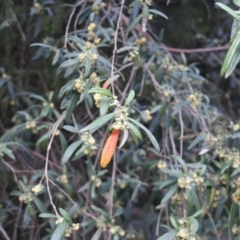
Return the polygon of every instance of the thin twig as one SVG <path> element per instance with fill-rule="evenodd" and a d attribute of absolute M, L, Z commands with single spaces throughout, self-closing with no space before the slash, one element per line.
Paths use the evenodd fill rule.
<path fill-rule="evenodd" d="M 125 0 L 122 0 L 121 4 L 120 13 L 119 11 L 119 16 L 116 28 L 114 39 L 114 46 L 112 60 L 111 72 L 111 76 L 113 76 L 114 68 L 115 57 L 117 49 L 117 48 L 118 32 L 120 27 L 120 23 L 122 15 L 124 3 L 125 3 Z"/>
<path fill-rule="evenodd" d="M 83 0 L 79 2 L 74 6 L 69 18 L 68 21 L 65 32 L 64 49 L 65 48 L 66 50 L 67 46 L 67 41 L 68 37 L 67 37 L 68 35 L 70 24 L 73 16 L 76 10 L 76 8 L 84 2 L 84 0 Z"/>
<path fill-rule="evenodd" d="M 41 179 L 40 181 L 40 185 L 45 177 L 46 182 L 47 190 L 49 196 L 50 202 L 52 206 L 57 217 L 59 217 L 59 214 L 56 207 L 54 203 L 53 204 L 52 195 L 50 189 L 49 182 L 50 180 L 48 176 L 48 171 L 49 155 L 55 134 L 59 126 L 64 119 L 66 114 L 64 111 L 57 121 L 53 126 L 53 128 L 50 134 L 51 136 L 47 149 L 46 158 L 46 160 L 44 174 Z"/>
<path fill-rule="evenodd" d="M 3 228 L 1 224 L 0 227 L 0 231 L 3 235 L 6 240 L 11 240 L 7 233 L 6 232 Z"/>

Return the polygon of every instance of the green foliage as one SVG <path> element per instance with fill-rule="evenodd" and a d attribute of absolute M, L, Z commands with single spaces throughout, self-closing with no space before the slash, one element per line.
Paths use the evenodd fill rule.
<path fill-rule="evenodd" d="M 240 145 L 239 100 L 238 63 L 240 59 L 239 11 L 219 2 L 217 10 L 208 2 L 203 3 L 214 23 L 222 22 L 213 28 L 212 39 L 193 24 L 201 20 L 195 16 L 191 22 L 186 15 L 182 20 L 198 33 L 188 39 L 194 38 L 193 47 L 200 44 L 209 49 L 177 49 L 166 46 L 161 29 L 167 28 L 167 22 L 171 22 L 172 16 L 167 16 L 168 9 L 184 6 L 179 12 L 187 13 L 192 3 L 163 2 L 150 0 L 122 1 L 119 5 L 112 1 L 70 1 L 62 2 L 47 0 L 29 2 L 4 0 L 1 4 L 0 43 L 1 57 L 0 76 L 0 193 L 0 239 L 67 239 L 143 239 L 168 240 L 239 239 L 240 169 Z M 230 46 L 226 54 L 221 53 L 227 48 L 218 46 L 229 42 Z M 180 26 L 174 26 L 170 37 L 174 37 Z M 220 78 L 219 73 L 230 79 L 226 82 Z M 239 0 L 232 0 L 236 7 L 240 6 Z"/>

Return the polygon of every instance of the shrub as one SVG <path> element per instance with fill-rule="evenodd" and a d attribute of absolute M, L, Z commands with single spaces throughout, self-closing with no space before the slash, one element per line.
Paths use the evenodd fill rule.
<path fill-rule="evenodd" d="M 3 4 L 4 20 L 0 27 L 4 45 L 2 49 L 6 59 L 0 70 L 1 121 L 0 156 L 1 182 L 0 231 L 4 239 L 62 239 L 69 237 L 73 239 L 156 239 L 160 240 L 229 239 L 235 239 L 239 236 L 238 217 L 240 198 L 240 178 L 239 123 L 232 115 L 222 111 L 212 93 L 217 93 L 215 84 L 202 75 L 198 65 L 184 54 L 195 50 L 175 49 L 165 46 L 162 42 L 163 32 L 158 36 L 151 21 L 157 19 L 166 22 L 168 18 L 151 0 L 127 1 L 79 1 L 63 3 L 51 0 L 33 2 L 32 6 L 16 4 L 6 0 Z M 234 87 L 238 82 L 232 73 L 239 61 L 239 12 L 217 2 L 219 14 L 224 14 L 221 9 L 226 10 L 234 19 L 231 37 L 231 45 L 222 66 L 221 74 L 226 77 L 233 76 L 229 81 Z M 238 108 L 231 105 L 238 93 L 224 92 L 232 112 Z M 195 52 L 222 51 L 228 47 L 213 47 L 208 50 L 200 50 Z M 235 5 L 240 6 L 239 1 L 234 0 Z M 182 54 L 173 55 L 174 51 Z M 19 46 L 13 41 L 19 41 Z M 13 55 L 17 47 L 17 54 Z"/>

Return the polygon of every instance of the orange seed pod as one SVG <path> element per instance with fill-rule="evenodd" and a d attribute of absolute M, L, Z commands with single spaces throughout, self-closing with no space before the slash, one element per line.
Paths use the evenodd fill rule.
<path fill-rule="evenodd" d="M 104 168 L 108 165 L 111 160 L 111 159 L 114 154 L 117 144 L 119 136 L 120 130 L 118 129 L 114 129 L 109 136 L 104 146 L 101 157 L 100 164 L 102 168 Z"/>

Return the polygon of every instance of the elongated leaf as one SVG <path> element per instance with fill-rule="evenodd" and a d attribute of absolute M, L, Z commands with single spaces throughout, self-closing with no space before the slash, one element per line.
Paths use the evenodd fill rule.
<path fill-rule="evenodd" d="M 52 63 L 52 65 L 54 65 L 58 62 L 60 54 L 60 52 L 61 51 L 57 50 L 53 60 Z"/>
<path fill-rule="evenodd" d="M 36 196 L 32 195 L 32 199 L 33 199 L 36 205 L 40 212 L 46 212 L 46 208 L 45 207 L 42 203 Z"/>
<path fill-rule="evenodd" d="M 99 87 L 95 87 L 88 90 L 89 95 L 90 94 L 94 93 L 98 93 L 105 96 L 110 97 L 112 97 L 113 96 L 111 92 L 109 90 Z"/>
<path fill-rule="evenodd" d="M 71 132 L 72 133 L 78 133 L 79 131 L 80 130 L 70 125 L 64 125 L 62 128 L 67 131 Z"/>
<path fill-rule="evenodd" d="M 72 98 L 68 100 L 67 106 L 68 106 L 66 110 L 66 114 L 65 118 L 67 122 L 68 122 L 71 117 L 72 114 L 76 107 L 77 103 L 79 99 L 79 95 L 78 93 L 74 93 L 71 97 Z"/>
<path fill-rule="evenodd" d="M 101 236 L 102 232 L 102 228 L 99 228 L 95 233 L 91 239 L 92 240 L 99 240 Z"/>
<path fill-rule="evenodd" d="M 124 105 L 126 106 L 127 105 L 130 103 L 131 103 L 135 96 L 135 91 L 133 90 L 132 89 L 129 93 L 129 94 L 126 100 L 125 101 Z"/>
<path fill-rule="evenodd" d="M 221 69 L 221 75 L 224 75 L 226 79 L 230 74 L 231 74 L 238 63 L 240 59 L 240 35 L 239 32 L 233 41 L 231 45 L 229 50 L 228 51 Z"/>
<path fill-rule="evenodd" d="M 171 230 L 170 232 L 166 233 L 160 237 L 156 239 L 159 240 L 173 240 L 177 234 L 177 231 L 175 230 Z"/>
<path fill-rule="evenodd" d="M 65 231 L 67 226 L 67 221 L 64 220 L 62 223 L 58 224 L 58 225 L 53 234 L 51 238 L 51 240 L 60 240 L 64 234 Z"/>
<path fill-rule="evenodd" d="M 168 17 L 163 13 L 155 9 L 149 9 L 149 13 L 157 14 L 158 15 L 166 19 L 168 19 Z"/>
<path fill-rule="evenodd" d="M 136 26 L 142 17 L 141 13 L 137 18 L 135 18 L 133 22 L 128 26 L 127 30 L 127 34 Z"/>
<path fill-rule="evenodd" d="M 119 75 L 113 75 L 113 76 L 106 80 L 103 86 L 106 88 L 112 83 L 118 79 L 119 77 Z"/>
<path fill-rule="evenodd" d="M 172 155 L 173 158 L 179 162 L 183 169 L 185 174 L 187 173 L 187 166 L 185 162 L 180 156 Z"/>
<path fill-rule="evenodd" d="M 65 219 L 69 222 L 71 222 L 71 219 L 68 213 L 68 211 L 67 213 L 64 209 L 60 208 L 59 209 L 59 210 L 61 214 L 64 218 Z"/>
<path fill-rule="evenodd" d="M 228 231 L 229 239 L 233 239 L 232 236 L 233 238 L 232 234 L 232 230 L 233 224 L 234 224 L 238 209 L 238 205 L 237 204 L 233 202 L 231 206 L 228 218 Z"/>
<path fill-rule="evenodd" d="M 136 127 L 134 127 L 136 126 L 131 123 L 128 123 L 129 126 L 132 131 L 136 136 L 139 140 L 142 140 L 142 135 L 138 128 Z"/>
<path fill-rule="evenodd" d="M 236 12 L 236 11 L 233 10 L 227 6 L 219 2 L 217 2 L 216 5 L 217 5 L 221 8 L 227 12 L 233 17 L 238 20 L 239 20 L 239 16 Z"/>
<path fill-rule="evenodd" d="M 166 193 L 161 201 L 161 205 L 162 204 L 166 202 L 176 193 L 178 186 L 179 185 L 175 185 L 171 187 L 167 193 Z"/>
<path fill-rule="evenodd" d="M 135 49 L 137 47 L 131 46 L 125 46 L 117 50 L 117 54 L 118 53 L 131 50 Z"/>
<path fill-rule="evenodd" d="M 100 116 L 104 116 L 108 111 L 108 110 L 110 103 L 110 98 L 109 98 L 105 96 L 104 95 L 101 99 L 100 108 Z"/>
<path fill-rule="evenodd" d="M 80 130 L 79 133 L 80 133 L 91 130 L 92 129 L 97 129 L 99 128 L 112 119 L 116 114 L 115 112 L 113 113 L 111 113 L 104 116 L 102 116 L 98 118 L 90 124 Z"/>
<path fill-rule="evenodd" d="M 38 217 L 45 218 L 57 218 L 56 215 L 49 213 L 42 213 L 38 215 L 40 216 Z"/>
<path fill-rule="evenodd" d="M 149 140 L 150 140 L 156 150 L 157 151 L 159 152 L 160 151 L 160 147 L 156 139 L 150 131 L 144 126 L 142 124 L 131 118 L 128 118 L 129 121 L 134 122 L 132 123 L 143 129 L 148 136 Z"/>
<path fill-rule="evenodd" d="M 73 154 L 82 143 L 82 140 L 79 140 L 69 145 L 67 149 L 65 151 L 61 160 L 61 163 L 62 165 L 67 163 L 67 162 Z"/>
<path fill-rule="evenodd" d="M 200 142 L 204 140 L 206 138 L 207 134 L 206 133 L 202 133 L 204 134 L 201 134 L 196 138 L 192 141 L 188 148 L 188 150 L 192 148 Z"/>
<path fill-rule="evenodd" d="M 123 135 L 123 136 L 121 141 L 119 145 L 119 148 L 122 148 L 126 142 L 128 138 L 129 134 L 129 131 L 125 129 L 124 128 Z"/>
<path fill-rule="evenodd" d="M 233 3 L 239 7 L 240 7 L 240 0 L 233 0 Z"/>

